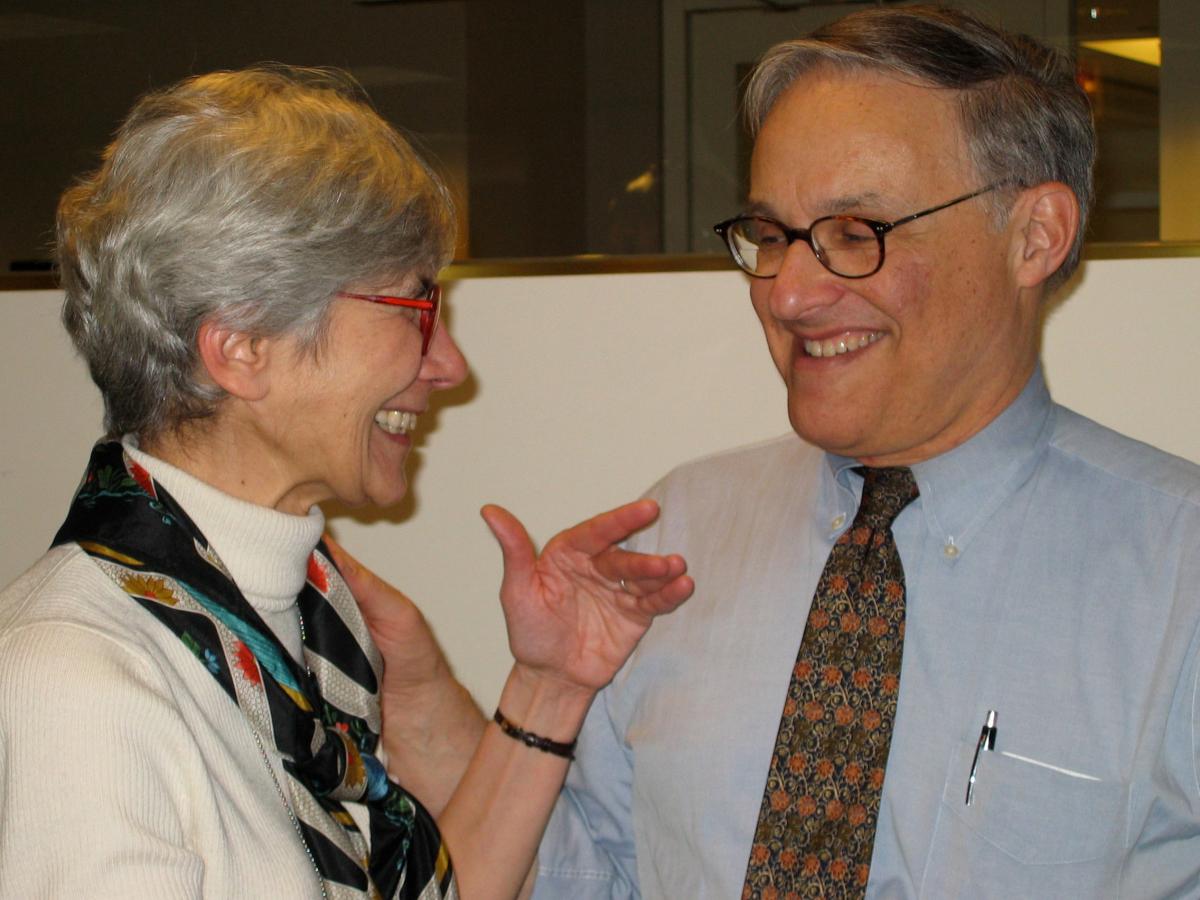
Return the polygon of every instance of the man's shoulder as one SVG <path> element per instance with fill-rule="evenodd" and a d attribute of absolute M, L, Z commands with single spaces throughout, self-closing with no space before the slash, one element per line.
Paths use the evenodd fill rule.
<path fill-rule="evenodd" d="M 796 477 L 816 471 L 824 456 L 823 451 L 804 442 L 792 432 L 780 436 L 711 453 L 684 463 L 671 470 L 656 486 L 653 490 L 711 486 L 715 483 L 739 483 L 757 482 L 765 478 Z"/>
<path fill-rule="evenodd" d="M 1067 408 L 1059 406 L 1054 431 L 1050 440 L 1050 449 L 1065 462 L 1081 467 L 1088 477 L 1123 491 L 1144 491 L 1200 508 L 1200 465 L 1123 434 Z"/>
<path fill-rule="evenodd" d="M 676 550 L 678 541 L 705 536 L 717 541 L 728 529 L 745 528 L 751 521 L 761 525 L 810 506 L 813 498 L 819 496 L 824 453 L 791 434 L 710 454 L 678 466 L 651 488 L 646 494 L 658 502 L 662 510 L 659 522 L 645 533 L 644 540 L 656 534 Z"/>

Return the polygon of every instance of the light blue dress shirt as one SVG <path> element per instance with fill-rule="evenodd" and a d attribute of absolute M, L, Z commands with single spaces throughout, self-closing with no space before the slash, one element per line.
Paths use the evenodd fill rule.
<path fill-rule="evenodd" d="M 1121 436 L 1052 403 L 1039 370 L 1014 404 L 967 444 L 913 468 L 921 494 L 893 526 L 907 582 L 907 626 L 898 709 L 881 804 L 868 897 L 1071 898 L 1200 897 L 1200 777 L 1197 766 L 1200 623 L 1200 467 Z M 739 898 L 782 704 L 814 589 L 832 543 L 853 519 L 862 485 L 853 461 L 820 453 L 791 436 L 691 463 L 673 472 L 651 492 L 664 508 L 661 521 L 637 539 L 638 548 L 686 555 L 697 591 L 685 607 L 656 623 L 615 681 L 597 698 L 583 730 L 577 759 L 542 846 L 535 898 Z M 964 804 L 972 757 L 988 710 L 997 711 L 996 749 L 981 755 L 973 803 Z"/>

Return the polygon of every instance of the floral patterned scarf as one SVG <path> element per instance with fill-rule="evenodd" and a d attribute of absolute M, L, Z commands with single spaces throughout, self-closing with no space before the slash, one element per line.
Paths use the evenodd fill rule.
<path fill-rule="evenodd" d="M 297 600 L 303 618 L 305 667 L 298 665 L 246 599 L 199 529 L 166 491 L 114 441 L 96 444 L 86 474 L 53 544 L 76 542 L 126 594 L 177 636 L 244 714 L 262 744 L 281 754 L 295 824 L 322 883 L 323 892 L 330 897 L 457 898 L 451 863 L 432 816 L 389 777 L 375 755 L 381 724 L 377 692 L 381 661 L 355 603 L 322 542 L 309 559 L 307 581 Z M 342 802 L 363 802 L 370 813 L 370 849 L 345 807 Z"/>

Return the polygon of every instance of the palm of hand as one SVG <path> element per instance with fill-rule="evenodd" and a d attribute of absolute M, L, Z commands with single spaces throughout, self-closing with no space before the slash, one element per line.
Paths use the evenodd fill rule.
<path fill-rule="evenodd" d="M 690 595 L 693 587 L 681 557 L 638 554 L 624 550 L 616 544 L 652 521 L 658 513 L 655 503 L 640 501 L 603 514 L 556 535 L 538 556 L 519 521 L 498 507 L 487 507 L 483 513 L 504 551 L 505 571 L 500 593 L 512 652 L 517 663 L 580 688 L 594 691 L 608 683 L 633 650 L 656 616 L 673 610 Z"/>

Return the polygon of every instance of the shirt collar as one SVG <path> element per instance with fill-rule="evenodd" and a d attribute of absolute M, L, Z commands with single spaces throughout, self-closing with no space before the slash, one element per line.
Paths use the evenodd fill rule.
<path fill-rule="evenodd" d="M 1039 364 L 1017 399 L 987 426 L 963 444 L 939 456 L 912 466 L 921 496 L 912 508 L 922 516 L 930 536 L 942 543 L 946 556 L 952 559 L 961 554 L 997 507 L 1029 477 L 1048 443 L 1053 424 L 1053 405 Z M 862 479 L 851 470 L 860 464 L 855 460 L 827 452 L 822 505 L 823 526 L 833 534 L 850 524 L 861 494 Z M 843 514 L 845 520 L 833 526 Z"/>

